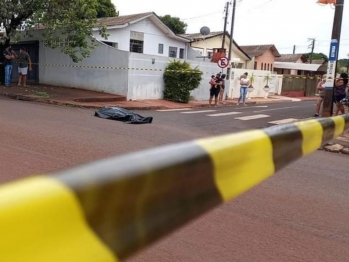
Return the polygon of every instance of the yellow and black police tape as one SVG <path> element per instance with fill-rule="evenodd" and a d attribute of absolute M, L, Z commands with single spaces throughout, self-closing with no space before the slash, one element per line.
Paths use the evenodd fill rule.
<path fill-rule="evenodd" d="M 124 67 L 102 66 L 89 65 L 69 64 L 65 64 L 43 63 L 32 63 L 32 65 L 42 66 L 47 67 L 60 67 L 73 68 L 88 69 L 109 70 L 122 70 L 143 71 L 168 72 L 181 72 L 183 73 L 190 72 L 194 74 L 201 73 L 201 71 L 194 70 L 172 70 L 164 69 L 150 68 L 128 67 Z M 302 76 L 282 75 L 272 75 L 274 76 L 270 76 L 270 78 L 276 77 L 282 79 L 280 78 L 293 79 L 314 79 L 321 80 L 321 76 Z M 218 74 L 217 73 L 208 72 L 202 72 L 205 74 L 214 75 Z M 264 78 L 267 76 L 263 75 L 255 75 L 253 76 L 258 78 L 260 77 Z M 4 65 L 1 63 L 0 61 L 0 65 Z M 17 64 L 17 62 L 14 63 Z"/>
<path fill-rule="evenodd" d="M 0 186 L 0 262 L 113 262 L 123 260 L 188 222 L 215 207 L 233 199 L 262 182 L 290 163 L 317 150 L 323 143 L 333 139 L 349 128 L 349 115 L 312 120 L 258 130 L 226 135 L 168 146 L 105 160 L 49 176 L 39 176 Z"/>

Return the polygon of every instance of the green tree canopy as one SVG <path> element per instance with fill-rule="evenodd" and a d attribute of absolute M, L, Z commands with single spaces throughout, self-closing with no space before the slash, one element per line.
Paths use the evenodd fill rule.
<path fill-rule="evenodd" d="M 312 58 L 312 60 L 325 60 L 325 62 L 328 62 L 328 56 L 322 53 L 313 53 Z M 311 55 L 311 53 L 309 53 L 305 55 L 307 57 L 308 61 L 310 61 Z"/>
<path fill-rule="evenodd" d="M 2 24 L 6 32 L 6 38 L 1 43 L 7 45 L 12 41 L 19 40 L 21 37 L 28 36 L 29 32 L 37 27 L 44 28 L 43 38 L 45 45 L 54 48 L 60 47 L 62 52 L 70 56 L 74 62 L 80 61 L 89 56 L 96 43 L 88 40 L 87 36 L 92 35 L 92 30 L 96 23 L 96 18 L 98 14 L 98 4 L 97 0 L 2 0 L 0 3 L 0 24 Z M 105 28 L 100 28 L 100 34 L 106 38 Z"/>
<path fill-rule="evenodd" d="M 166 15 L 161 17 L 160 18 L 164 24 L 170 28 L 175 34 L 186 34 L 187 24 L 180 20 L 180 18 L 176 17 L 171 17 L 170 15 Z"/>
<path fill-rule="evenodd" d="M 98 0 L 97 11 L 97 18 L 110 17 L 114 17 L 118 16 L 118 12 L 116 10 L 115 5 L 110 1 L 112 0 Z"/>

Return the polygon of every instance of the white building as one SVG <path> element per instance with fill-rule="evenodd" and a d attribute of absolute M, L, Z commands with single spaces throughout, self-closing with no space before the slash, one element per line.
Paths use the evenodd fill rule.
<path fill-rule="evenodd" d="M 183 37 L 178 36 L 171 31 L 159 18 L 154 12 L 140 14 L 98 19 L 98 26 L 106 26 L 107 30 L 108 38 L 107 40 L 100 36 L 98 27 L 94 29 L 93 35 L 96 39 L 120 50 L 149 55 L 154 55 L 174 58 L 187 59 L 189 40 Z"/>

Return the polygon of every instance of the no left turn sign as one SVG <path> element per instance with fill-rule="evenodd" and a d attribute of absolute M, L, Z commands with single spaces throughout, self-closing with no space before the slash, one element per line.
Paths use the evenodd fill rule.
<path fill-rule="evenodd" d="M 229 65 L 229 61 L 227 57 L 223 57 L 219 59 L 217 63 L 220 68 L 225 68 Z"/>

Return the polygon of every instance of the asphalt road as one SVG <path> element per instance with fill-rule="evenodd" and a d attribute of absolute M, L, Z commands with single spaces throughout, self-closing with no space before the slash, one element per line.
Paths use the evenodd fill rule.
<path fill-rule="evenodd" d="M 348 157 L 319 151 L 289 166 L 272 178 L 235 201 L 220 207 L 130 260 L 131 262 L 142 261 L 262 261 L 349 261 L 349 198 L 347 193 L 349 186 L 349 164 Z M 245 107 L 223 107 L 164 112 L 153 111 L 137 112 L 145 116 L 154 116 L 154 123 L 150 125 L 128 125 L 117 122 L 99 119 L 92 116 L 94 110 L 89 110 L 54 106 L 29 102 L 15 101 L 0 97 L 0 119 L 2 126 L 0 134 L 0 184 L 35 174 L 46 174 L 88 162 L 111 156 L 176 142 L 256 128 L 271 126 L 274 121 L 289 121 L 311 117 L 314 112 L 314 102 L 295 102 Z"/>

